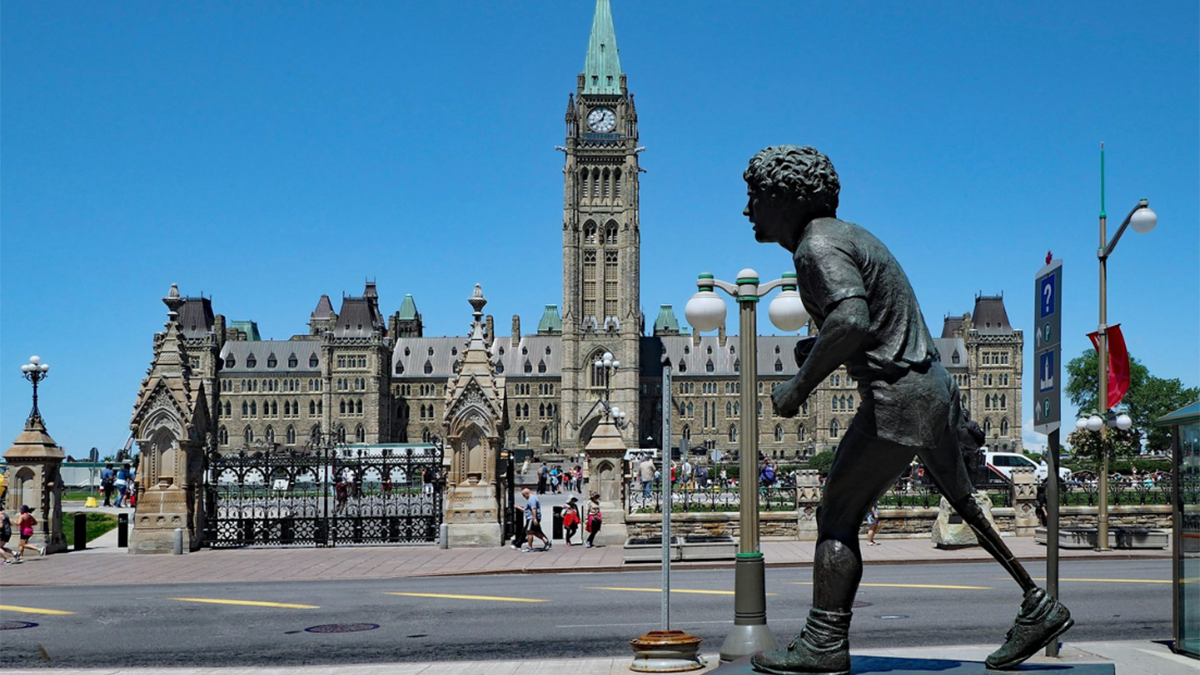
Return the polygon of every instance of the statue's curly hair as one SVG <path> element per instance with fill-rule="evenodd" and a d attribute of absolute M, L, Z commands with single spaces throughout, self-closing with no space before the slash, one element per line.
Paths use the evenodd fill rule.
<path fill-rule="evenodd" d="M 780 145 L 767 147 L 759 152 L 751 159 L 743 177 L 751 190 L 765 192 L 778 199 L 803 201 L 819 214 L 834 216 L 838 208 L 840 185 L 837 173 L 827 156 L 809 146 Z"/>

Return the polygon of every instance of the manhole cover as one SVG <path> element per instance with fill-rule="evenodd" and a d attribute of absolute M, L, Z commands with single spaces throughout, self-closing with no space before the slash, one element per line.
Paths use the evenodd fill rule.
<path fill-rule="evenodd" d="M 346 633 L 373 630 L 379 628 L 379 624 L 361 623 L 353 623 L 351 624 L 329 624 L 316 626 L 305 629 L 306 632 L 313 633 Z"/>
<path fill-rule="evenodd" d="M 863 608 L 867 607 L 872 606 L 873 603 L 865 601 L 855 601 L 852 606 L 855 609 L 859 608 Z"/>
<path fill-rule="evenodd" d="M 15 621 L 5 621 L 0 623 L 0 630 L 13 630 L 37 627 L 39 624 L 31 622 Z"/>
<path fill-rule="evenodd" d="M 892 615 L 884 615 L 878 616 L 879 619 L 886 620 L 898 620 L 910 618 L 909 615 L 896 614 Z"/>

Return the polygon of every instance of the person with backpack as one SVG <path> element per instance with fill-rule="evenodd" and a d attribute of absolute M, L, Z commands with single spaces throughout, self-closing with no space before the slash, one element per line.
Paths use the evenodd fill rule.
<path fill-rule="evenodd" d="M 0 557 L 4 557 L 3 565 L 15 564 L 21 562 L 17 554 L 8 548 L 8 543 L 12 536 L 12 523 L 2 504 L 0 504 Z"/>
<path fill-rule="evenodd" d="M 111 503 L 115 487 L 115 482 L 116 472 L 114 471 L 112 463 L 107 463 L 100 473 L 100 481 L 101 487 L 104 497 L 103 507 L 112 507 Z"/>
<path fill-rule="evenodd" d="M 38 522 L 32 514 L 32 510 L 26 504 L 19 507 L 20 514 L 17 521 L 17 525 L 19 536 L 19 545 L 15 555 L 18 561 L 22 560 L 22 554 L 25 549 L 31 549 L 38 552 L 39 556 L 45 556 L 45 547 L 40 549 L 29 544 L 29 540 L 34 533 L 34 527 Z"/>
<path fill-rule="evenodd" d="M 759 477 L 760 483 L 764 488 L 769 488 L 774 485 L 776 478 L 776 474 L 770 458 L 764 458 L 763 463 L 760 469 L 760 473 Z"/>

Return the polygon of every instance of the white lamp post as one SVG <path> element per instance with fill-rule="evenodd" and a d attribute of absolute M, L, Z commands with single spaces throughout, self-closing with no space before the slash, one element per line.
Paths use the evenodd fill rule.
<path fill-rule="evenodd" d="M 796 289 L 796 274 L 787 272 L 781 278 L 760 285 L 757 271 L 745 269 L 739 273 L 735 284 L 718 280 L 708 273 L 701 274 L 697 281 L 698 291 L 686 305 L 685 316 L 694 329 L 701 332 L 715 330 L 725 322 L 726 304 L 713 290 L 719 288 L 737 301 L 739 306 L 740 396 L 743 423 L 739 441 L 740 465 L 739 489 L 740 509 L 740 540 L 735 569 L 735 612 L 734 629 L 726 638 L 720 653 L 721 661 L 730 661 L 760 651 L 777 649 L 778 644 L 766 624 L 764 560 L 759 548 L 758 495 L 757 341 L 756 304 L 762 296 L 777 288 L 783 289 L 771 303 L 768 313 L 773 323 L 783 331 L 795 331 L 807 324 L 809 317 Z"/>
<path fill-rule="evenodd" d="M 31 382 L 33 387 L 32 402 L 32 409 L 29 418 L 31 420 L 42 420 L 38 406 L 38 384 L 48 376 L 49 365 L 41 362 L 40 356 L 34 355 L 30 357 L 29 363 L 21 366 L 21 370 L 24 378 Z"/>

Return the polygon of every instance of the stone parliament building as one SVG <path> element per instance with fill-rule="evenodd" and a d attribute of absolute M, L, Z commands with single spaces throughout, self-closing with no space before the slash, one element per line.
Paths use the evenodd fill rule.
<path fill-rule="evenodd" d="M 484 335 L 503 397 L 505 447 L 547 457 L 581 454 L 601 418 L 596 403 L 609 391 L 610 401 L 629 414 L 622 438 L 628 447 L 661 447 L 662 363 L 673 368 L 671 448 L 686 439 L 689 447 L 730 451 L 736 449 L 745 414 L 759 415 L 760 452 L 781 459 L 802 458 L 836 446 L 855 413 L 859 394 L 844 368 L 834 373 L 791 420 L 772 414 L 770 389 L 796 372 L 792 351 L 797 336 L 763 336 L 758 339 L 758 411 L 739 409 L 739 342 L 722 328 L 715 336 L 698 336 L 681 328 L 670 305 L 662 305 L 649 328 L 640 298 L 639 141 L 637 112 L 621 67 L 608 0 L 598 0 L 582 73 L 568 99 L 565 118 L 561 305 L 545 305 L 534 332 L 523 333 L 520 317 L 513 316 L 509 335 L 497 335 L 493 318 L 488 315 Z M 288 340 L 262 340 L 253 321 L 230 322 L 215 312 L 211 297 L 184 297 L 177 320 L 194 380 L 202 384 L 218 450 L 304 447 L 317 427 L 348 443 L 426 442 L 445 434 L 449 384 L 461 365 L 469 337 L 426 337 L 413 295 L 406 295 L 393 315 L 383 315 L 375 282 L 368 282 L 361 296 L 343 297 L 336 311 L 328 295 L 320 297 L 304 331 Z M 1023 335 L 1009 323 L 1002 296 L 978 295 L 972 313 L 946 317 L 937 345 L 940 359 L 961 389 L 965 407 L 984 430 L 990 447 L 1011 450 L 1021 448 Z M 609 381 L 593 363 L 607 351 L 622 364 Z"/>

